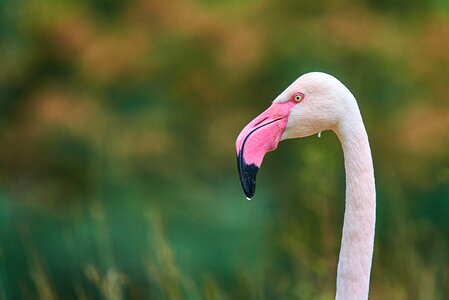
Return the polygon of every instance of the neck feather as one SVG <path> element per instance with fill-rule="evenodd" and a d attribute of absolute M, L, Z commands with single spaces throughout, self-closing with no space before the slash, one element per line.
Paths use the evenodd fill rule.
<path fill-rule="evenodd" d="M 358 107 L 349 111 L 348 118 L 341 124 L 336 132 L 342 144 L 344 155 L 346 179 L 346 196 L 344 220 L 337 275 L 337 287 L 336 300 L 361 300 L 368 299 L 369 283 L 374 242 L 374 237 L 376 205 L 374 174 L 371 152 L 367 135 Z"/>

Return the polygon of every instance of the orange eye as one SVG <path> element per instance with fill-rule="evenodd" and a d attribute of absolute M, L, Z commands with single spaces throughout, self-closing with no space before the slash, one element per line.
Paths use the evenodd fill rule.
<path fill-rule="evenodd" d="M 299 102 L 303 100 L 304 98 L 304 94 L 300 93 L 297 93 L 294 97 L 294 101 L 297 102 Z"/>

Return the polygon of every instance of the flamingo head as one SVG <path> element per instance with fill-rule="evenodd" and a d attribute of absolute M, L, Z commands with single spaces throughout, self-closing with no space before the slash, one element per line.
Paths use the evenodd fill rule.
<path fill-rule="evenodd" d="M 270 107 L 245 126 L 236 140 L 237 164 L 242 188 L 248 200 L 254 196 L 256 183 L 256 176 L 264 157 L 267 152 L 275 150 L 280 140 L 309 136 L 327 130 L 337 130 L 348 106 L 347 99 L 353 98 L 349 91 L 342 83 L 332 76 L 324 73 L 315 72 L 302 75 L 288 87 L 275 99 Z"/>

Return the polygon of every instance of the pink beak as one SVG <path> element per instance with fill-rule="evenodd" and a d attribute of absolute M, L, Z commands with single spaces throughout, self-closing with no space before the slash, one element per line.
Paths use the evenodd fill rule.
<path fill-rule="evenodd" d="M 238 137 L 236 142 L 237 162 L 240 179 L 244 193 L 249 200 L 254 196 L 256 183 L 256 176 L 264 157 L 267 152 L 275 150 L 283 134 L 287 124 L 291 109 L 296 104 L 292 101 L 284 103 L 274 103 L 265 111 L 248 124 L 241 132 Z"/>

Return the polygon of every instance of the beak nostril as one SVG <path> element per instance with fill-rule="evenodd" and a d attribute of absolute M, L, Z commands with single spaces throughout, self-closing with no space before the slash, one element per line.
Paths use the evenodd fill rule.
<path fill-rule="evenodd" d="M 258 126 L 259 125 L 267 119 L 269 117 L 266 117 L 264 118 L 260 121 L 255 124 L 254 123 L 254 127 Z"/>

